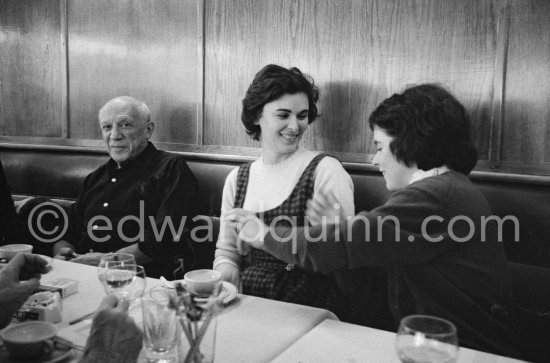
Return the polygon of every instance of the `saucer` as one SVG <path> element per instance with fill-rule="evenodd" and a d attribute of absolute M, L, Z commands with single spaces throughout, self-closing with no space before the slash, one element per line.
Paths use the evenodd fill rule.
<path fill-rule="evenodd" d="M 24 360 L 25 363 L 52 363 L 59 362 L 69 357 L 73 353 L 73 349 L 70 348 L 66 349 L 61 349 L 55 348 L 51 354 L 36 358 L 32 359 Z M 6 363 L 10 363 L 23 362 L 19 359 L 11 356 L 3 345 L 0 349 L 0 362 Z"/>
<path fill-rule="evenodd" d="M 222 289 L 220 293 L 221 295 L 225 295 L 223 298 L 223 304 L 227 304 L 236 298 L 238 294 L 238 290 L 236 286 L 231 283 L 226 281 L 222 281 Z M 180 283 L 185 287 L 185 283 L 184 279 L 180 280 L 169 281 L 162 277 L 160 279 L 166 288 L 170 288 L 171 289 L 175 288 L 175 283 Z M 204 302 L 208 299 L 204 298 L 197 297 L 194 299 L 198 302 Z"/>
<path fill-rule="evenodd" d="M 222 281 L 222 289 L 220 293 L 223 297 L 223 303 L 227 305 L 230 302 L 237 297 L 238 293 L 237 287 L 231 283 L 226 281 Z M 196 297 L 195 300 L 200 303 L 208 301 L 207 300 L 207 298 L 202 298 Z"/>

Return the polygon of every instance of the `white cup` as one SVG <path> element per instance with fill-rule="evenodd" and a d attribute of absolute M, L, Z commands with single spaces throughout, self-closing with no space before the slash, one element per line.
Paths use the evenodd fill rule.
<path fill-rule="evenodd" d="M 185 285 L 188 290 L 192 293 L 201 296 L 209 296 L 213 293 L 216 286 L 221 280 L 221 273 L 217 271 L 208 269 L 200 269 L 187 272 L 184 276 Z"/>
<path fill-rule="evenodd" d="M 24 244 L 10 244 L 8 245 L 0 246 L 0 258 L 4 258 L 9 260 L 13 258 L 16 255 L 20 253 L 31 253 L 33 248 L 33 246 L 32 245 Z"/>
<path fill-rule="evenodd" d="M 54 349 L 53 344 L 53 340 L 57 333 L 57 326 L 49 322 L 37 321 L 18 324 L 9 327 L 0 333 L 7 351 L 15 358 L 26 359 L 37 358 L 43 356 L 48 357 Z"/>

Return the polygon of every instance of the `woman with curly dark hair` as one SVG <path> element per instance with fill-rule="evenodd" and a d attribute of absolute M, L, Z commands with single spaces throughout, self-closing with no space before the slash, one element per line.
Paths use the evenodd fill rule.
<path fill-rule="evenodd" d="M 240 238 L 250 241 L 250 245 L 268 252 L 289 263 L 294 263 L 309 271 L 336 271 L 341 269 L 364 270 L 375 267 L 384 268 L 387 272 L 387 307 L 393 318 L 393 330 L 402 317 L 412 314 L 425 314 L 438 316 L 451 321 L 456 325 L 461 345 L 502 354 L 514 355 L 516 344 L 508 326 L 508 309 L 511 305 L 511 285 L 508 267 L 503 246 L 497 239 L 496 222 L 490 222 L 491 210 L 485 197 L 466 177 L 476 164 L 477 153 L 470 136 L 470 122 L 463 107 L 454 96 L 438 85 L 423 84 L 406 89 L 402 94 L 395 94 L 381 103 L 372 114 L 369 121 L 377 151 L 372 162 L 382 171 L 388 189 L 395 192 L 385 204 L 370 211 L 360 213 L 348 222 L 337 225 L 319 226 L 293 231 L 279 227 L 271 230 L 257 220 L 241 218 L 234 211 L 229 217 L 241 223 Z M 329 216 L 338 214 L 331 195 L 318 195 L 308 213 Z M 277 242 L 291 234 L 297 233 L 295 250 L 287 244 Z M 308 243 L 321 237 L 327 243 Z M 357 290 L 365 281 L 357 280 Z M 366 311 L 370 306 L 362 306 Z"/>
<path fill-rule="evenodd" d="M 308 201 L 322 191 L 333 193 L 340 204 L 344 216 L 354 216 L 353 187 L 351 179 L 338 160 L 327 155 L 305 149 L 299 143 L 308 126 L 317 116 L 318 89 L 311 78 L 305 75 L 297 68 L 287 69 L 277 65 L 267 65 L 257 73 L 243 100 L 242 121 L 247 133 L 254 139 L 261 142 L 262 155 L 259 159 L 236 168 L 227 177 L 223 192 L 220 234 L 218 239 L 214 268 L 222 273 L 223 279 L 237 284 L 242 283 L 242 292 L 246 294 L 329 309 L 341 317 L 347 312 L 346 302 L 332 277 L 325 274 L 307 272 L 286 263 L 261 250 L 253 250 L 245 259 L 238 253 L 237 246 L 238 238 L 235 226 L 225 222 L 225 213 L 234 208 L 241 208 L 242 214 L 258 216 L 267 224 L 273 223 L 300 226 L 306 224 L 305 213 Z M 313 219 L 308 222 L 315 224 L 320 222 Z"/>

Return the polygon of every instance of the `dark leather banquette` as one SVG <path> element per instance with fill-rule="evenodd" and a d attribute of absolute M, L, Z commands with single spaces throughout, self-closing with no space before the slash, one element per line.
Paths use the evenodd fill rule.
<path fill-rule="evenodd" d="M 515 216 L 519 222 L 519 237 L 516 241 L 516 228 L 513 223 L 505 222 L 503 226 L 503 238 L 510 264 L 515 291 L 515 296 L 520 312 L 518 335 L 522 336 L 529 352 L 528 359 L 542 361 L 550 354 L 547 339 L 550 333 L 550 188 L 543 178 L 521 178 L 503 174 L 474 172 L 469 176 L 486 196 L 495 216 Z M 78 196 L 81 184 L 86 175 L 108 160 L 107 154 L 98 150 L 90 150 L 85 148 L 12 145 L 0 144 L 0 158 L 14 199 L 30 196 L 45 196 L 67 205 Z M 219 216 L 223 186 L 227 175 L 234 167 L 252 158 L 239 158 L 216 155 L 184 152 L 185 157 L 198 182 L 200 190 L 198 212 L 208 216 Z M 354 182 L 356 211 L 369 210 L 385 202 L 390 194 L 386 189 L 383 178 L 374 167 L 356 164 L 344 163 Z M 210 246 L 208 252 L 210 257 L 212 250 Z"/>
<path fill-rule="evenodd" d="M 519 238 L 516 242 L 516 229 L 512 221 L 503 223 L 504 240 L 510 261 L 541 266 L 550 267 L 550 190 L 548 185 L 526 182 L 510 181 L 505 178 L 499 179 L 498 174 L 491 176 L 473 172 L 471 177 L 486 196 L 495 216 L 515 216 L 519 222 Z M 77 198 L 81 184 L 86 175 L 108 160 L 108 155 L 104 152 L 73 148 L 22 146 L 16 148 L 9 145 L 0 145 L 0 155 L 8 183 L 15 198 L 23 196 L 42 196 L 70 200 Z M 238 158 L 194 153 L 182 153 L 198 181 L 200 193 L 198 210 L 200 214 L 219 217 L 223 185 L 227 174 L 236 166 L 251 158 Z M 354 181 L 356 211 L 369 210 L 384 203 L 391 194 L 386 190 L 383 178 L 376 168 L 357 164 L 344 164 Z"/>

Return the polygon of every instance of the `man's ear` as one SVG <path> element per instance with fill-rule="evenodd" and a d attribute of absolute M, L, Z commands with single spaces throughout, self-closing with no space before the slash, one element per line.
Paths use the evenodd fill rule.
<path fill-rule="evenodd" d="M 155 123 L 152 121 L 148 121 L 146 124 L 146 133 L 147 139 L 150 139 L 152 137 L 155 127 Z"/>

